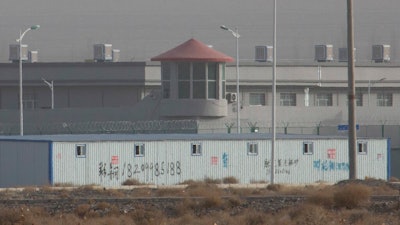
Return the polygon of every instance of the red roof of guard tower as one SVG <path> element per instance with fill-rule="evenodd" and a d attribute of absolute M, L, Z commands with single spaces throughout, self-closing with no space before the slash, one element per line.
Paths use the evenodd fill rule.
<path fill-rule="evenodd" d="M 152 58 L 151 57 L 151 61 L 194 61 L 215 62 L 231 62 L 235 60 L 233 58 L 222 53 L 217 51 L 201 42 L 192 38 L 180 45 L 170 50 Z"/>

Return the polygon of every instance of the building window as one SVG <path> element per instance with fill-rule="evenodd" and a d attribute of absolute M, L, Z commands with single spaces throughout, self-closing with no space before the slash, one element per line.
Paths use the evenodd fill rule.
<path fill-rule="evenodd" d="M 202 151 L 201 144 L 197 143 L 192 143 L 191 146 L 191 155 L 194 156 L 198 156 L 202 155 Z"/>
<path fill-rule="evenodd" d="M 79 158 L 85 158 L 86 156 L 86 145 L 84 144 L 79 144 L 75 146 L 76 152 L 76 157 Z"/>
<path fill-rule="evenodd" d="M 333 105 L 332 100 L 333 96 L 332 98 L 332 93 L 319 93 L 317 94 L 316 95 L 315 106 L 331 106 Z"/>
<path fill-rule="evenodd" d="M 249 93 L 249 104 L 255 106 L 261 106 L 266 105 L 265 102 L 265 93 Z"/>
<path fill-rule="evenodd" d="M 35 109 L 36 107 L 37 102 L 36 101 L 36 95 L 33 93 L 23 93 L 23 99 L 22 101 L 24 110 L 25 109 Z"/>
<path fill-rule="evenodd" d="M 296 94 L 294 93 L 280 93 L 280 106 L 296 106 Z"/>
<path fill-rule="evenodd" d="M 312 155 L 313 153 L 313 142 L 303 142 L 303 154 L 308 155 Z"/>
<path fill-rule="evenodd" d="M 161 67 L 162 85 L 163 98 L 166 99 L 170 98 L 170 85 L 171 79 L 170 81 L 171 75 L 171 67 L 170 69 L 171 64 L 166 62 L 162 62 Z"/>
<path fill-rule="evenodd" d="M 358 93 L 355 94 L 355 96 L 356 106 L 363 106 L 363 94 L 358 92 Z"/>
<path fill-rule="evenodd" d="M 367 154 L 367 142 L 365 141 L 360 141 L 358 142 L 357 143 L 357 150 L 358 154 Z"/>
<path fill-rule="evenodd" d="M 145 145 L 143 144 L 135 144 L 134 149 L 134 156 L 137 157 L 143 157 L 145 154 Z"/>
<path fill-rule="evenodd" d="M 247 154 L 250 155 L 258 155 L 258 143 L 248 143 L 247 146 Z"/>
<path fill-rule="evenodd" d="M 394 106 L 393 105 L 393 94 L 391 93 L 378 93 L 377 96 L 377 106 L 386 107 Z"/>

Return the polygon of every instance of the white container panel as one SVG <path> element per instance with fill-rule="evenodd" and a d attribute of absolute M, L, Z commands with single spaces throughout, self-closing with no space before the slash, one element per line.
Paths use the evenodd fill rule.
<path fill-rule="evenodd" d="M 135 179 L 142 183 L 160 185 L 169 185 L 178 184 L 188 180 L 221 179 L 228 177 L 234 177 L 242 184 L 270 182 L 271 160 L 271 140 L 170 140 L 152 141 L 120 141 L 76 143 L 62 142 L 54 143 L 53 164 L 53 171 L 54 183 L 70 183 L 76 185 L 86 185 L 119 186 L 128 179 Z M 275 158 L 275 183 L 294 184 L 306 184 L 318 182 L 325 182 L 334 183 L 349 177 L 348 143 L 346 139 L 317 139 L 313 140 L 289 139 L 281 139 L 276 141 Z M 368 140 L 368 155 L 357 156 L 358 178 L 372 177 L 380 179 L 387 179 L 388 154 L 386 140 Z M 75 149 L 77 144 L 86 144 L 86 157 L 80 158 L 76 156 Z M 303 142 L 313 142 L 313 154 L 307 154 L 303 153 Z M 144 144 L 145 150 L 143 156 L 135 156 L 135 144 Z M 258 154 L 248 154 L 248 143 L 258 143 Z M 192 144 L 201 144 L 201 155 L 192 155 Z"/>
<path fill-rule="evenodd" d="M 388 153 L 387 140 L 366 140 L 367 144 L 367 149 L 366 153 L 357 153 L 357 178 L 360 179 L 372 178 L 379 179 L 388 179 Z"/>

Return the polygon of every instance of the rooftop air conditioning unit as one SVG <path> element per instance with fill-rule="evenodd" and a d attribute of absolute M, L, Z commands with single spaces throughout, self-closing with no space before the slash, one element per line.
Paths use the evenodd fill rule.
<path fill-rule="evenodd" d="M 28 62 L 33 63 L 38 62 L 38 51 L 29 51 L 28 56 Z"/>
<path fill-rule="evenodd" d="M 18 44 L 13 44 L 9 45 L 9 60 L 13 62 L 18 62 L 20 58 L 20 45 Z M 28 45 L 22 44 L 21 47 L 21 60 L 24 61 L 28 60 Z"/>
<path fill-rule="evenodd" d="M 333 46 L 331 45 L 315 45 L 315 60 L 319 62 L 328 62 L 333 61 Z"/>
<path fill-rule="evenodd" d="M 390 45 L 386 45 L 380 44 L 382 45 L 373 45 L 372 48 L 372 60 L 376 62 L 376 63 L 389 62 L 390 62 Z"/>
<path fill-rule="evenodd" d="M 339 48 L 339 57 L 338 61 L 341 62 L 348 62 L 348 52 L 347 48 Z M 355 58 L 356 48 L 354 48 L 354 60 L 355 62 Z"/>
<path fill-rule="evenodd" d="M 98 62 L 112 61 L 113 58 L 112 53 L 112 45 L 110 44 L 95 44 L 94 47 L 94 59 L 97 63 Z"/>
<path fill-rule="evenodd" d="M 118 62 L 120 57 L 120 50 L 118 49 L 113 49 L 112 52 L 112 62 Z"/>
<path fill-rule="evenodd" d="M 237 93 L 228 93 L 226 97 L 229 104 L 230 103 L 237 102 L 237 96 L 238 98 Z"/>
<path fill-rule="evenodd" d="M 255 46 L 255 61 L 260 62 L 272 62 L 273 60 L 273 46 Z"/>

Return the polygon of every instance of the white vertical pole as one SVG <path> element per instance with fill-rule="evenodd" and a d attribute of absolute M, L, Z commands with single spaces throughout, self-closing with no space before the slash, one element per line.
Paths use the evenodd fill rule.
<path fill-rule="evenodd" d="M 273 10 L 273 69 L 272 74 L 273 78 L 272 93 L 272 127 L 271 156 L 271 184 L 274 184 L 275 164 L 275 148 L 276 142 L 275 144 L 276 136 L 276 126 L 275 122 L 276 118 L 275 119 L 276 109 L 276 0 L 274 0 Z"/>

